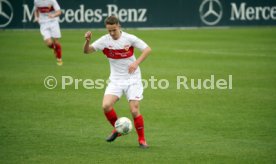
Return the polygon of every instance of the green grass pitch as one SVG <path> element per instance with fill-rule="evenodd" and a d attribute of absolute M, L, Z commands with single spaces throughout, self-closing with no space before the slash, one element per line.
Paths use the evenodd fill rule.
<path fill-rule="evenodd" d="M 103 114 L 101 106 L 104 89 L 85 89 L 81 83 L 77 84 L 79 89 L 75 89 L 75 84 L 61 90 L 61 76 L 71 76 L 75 79 L 107 79 L 109 75 L 109 64 L 105 56 L 100 53 L 85 56 L 82 51 L 85 30 L 62 30 L 62 38 L 64 66 L 60 67 L 56 65 L 52 52 L 44 44 L 38 30 L 24 31 L 12 31 L 8 30 L 0 31 L 0 106 L 0 163 L 111 163 L 276 163 L 276 27 L 256 27 L 254 28 L 202 29 L 178 30 L 133 30 L 125 29 L 125 31 L 136 35 L 143 39 L 152 47 L 153 51 L 146 61 L 140 65 L 142 72 L 143 79 L 148 79 L 152 76 L 158 79 L 167 79 L 171 85 L 166 89 L 145 89 L 144 94 L 144 99 L 141 103 L 141 110 L 145 120 L 145 132 L 150 148 L 146 150 L 139 149 L 135 131 L 123 137 L 118 138 L 114 143 L 106 143 L 105 139 L 112 129 Z M 208 79 L 212 74 L 217 78 L 228 79 L 228 74 L 233 76 L 233 89 L 196 90 L 183 88 L 177 89 L 176 76 L 184 76 L 195 79 Z M 124 96 L 115 106 L 118 115 L 131 118 L 126 98 Z M 50 75 L 55 76 L 58 80 L 57 88 L 51 90 L 44 88 L 44 78 Z M 107 32 L 103 30 L 94 30 L 93 40 Z M 138 58 L 140 51 L 135 51 Z"/>

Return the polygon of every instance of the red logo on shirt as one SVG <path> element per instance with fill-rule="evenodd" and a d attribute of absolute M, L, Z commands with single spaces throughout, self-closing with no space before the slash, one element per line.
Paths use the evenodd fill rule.
<path fill-rule="evenodd" d="M 124 48 L 127 52 L 128 51 L 130 47 L 130 45 L 125 45 Z"/>

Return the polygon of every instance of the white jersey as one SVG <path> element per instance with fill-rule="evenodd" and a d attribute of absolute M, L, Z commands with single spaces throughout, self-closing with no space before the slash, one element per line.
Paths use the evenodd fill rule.
<path fill-rule="evenodd" d="M 36 10 L 40 11 L 39 12 L 39 23 L 45 23 L 51 21 L 58 21 L 58 17 L 53 18 L 49 18 L 48 15 L 49 13 L 53 14 L 56 11 L 60 10 L 60 7 L 56 0 L 34 0 L 35 11 Z"/>
<path fill-rule="evenodd" d="M 105 35 L 100 38 L 91 44 L 91 45 L 96 51 L 100 50 L 104 51 L 103 52 L 109 60 L 110 64 L 110 71 L 111 71 L 109 79 L 112 81 L 131 80 L 140 80 L 141 78 L 141 74 L 139 66 L 134 73 L 130 74 L 129 73 L 128 71 L 129 65 L 133 63 L 136 59 L 134 53 L 134 48 L 138 48 L 141 51 L 148 47 L 148 46 L 145 42 L 133 35 L 129 34 L 125 32 L 122 32 L 120 38 L 116 40 L 112 39 L 112 37 L 108 34 Z"/>

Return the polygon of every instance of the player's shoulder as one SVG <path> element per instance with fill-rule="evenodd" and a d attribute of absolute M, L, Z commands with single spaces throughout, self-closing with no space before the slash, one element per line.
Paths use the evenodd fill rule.
<path fill-rule="evenodd" d="M 99 39 L 100 40 L 104 40 L 105 41 L 111 39 L 111 36 L 108 34 L 104 34 L 106 35 L 102 35 Z"/>
<path fill-rule="evenodd" d="M 108 35 L 110 34 L 106 34 L 104 35 L 103 35 L 95 40 L 94 43 L 96 43 L 105 44 L 109 42 L 109 40 L 112 40 L 109 38 L 112 38 Z"/>
<path fill-rule="evenodd" d="M 133 34 L 131 34 L 124 31 L 122 31 L 122 35 L 125 37 L 137 37 Z"/>
<path fill-rule="evenodd" d="M 134 40 L 138 38 L 133 34 L 128 33 L 126 32 L 122 32 L 122 35 L 123 37 L 128 39 L 129 40 Z"/>

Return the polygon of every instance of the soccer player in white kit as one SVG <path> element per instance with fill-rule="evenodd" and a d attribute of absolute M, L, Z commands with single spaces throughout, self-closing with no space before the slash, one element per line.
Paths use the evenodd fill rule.
<path fill-rule="evenodd" d="M 60 7 L 56 0 L 34 0 L 35 14 L 35 21 L 37 21 L 40 25 L 40 31 L 46 44 L 49 48 L 53 49 L 57 60 L 57 65 L 62 65 L 62 52 L 61 45 L 57 39 L 61 38 L 61 34 L 58 20 L 61 13 Z"/>
<path fill-rule="evenodd" d="M 134 125 L 136 129 L 138 136 L 138 143 L 141 148 L 148 148 L 144 134 L 144 121 L 139 109 L 139 103 L 143 98 L 143 89 L 139 64 L 144 61 L 149 54 L 151 49 L 144 41 L 135 36 L 122 31 L 121 32 L 119 21 L 117 17 L 113 16 L 109 16 L 105 21 L 106 30 L 107 29 L 109 34 L 107 34 L 95 41 L 90 45 L 90 42 L 92 34 L 89 30 L 85 35 L 86 40 L 84 46 L 84 53 L 92 53 L 101 50 L 108 59 L 110 64 L 110 69 L 111 71 L 109 79 L 110 81 L 106 89 L 104 94 L 102 106 L 105 115 L 107 119 L 113 127 L 117 119 L 117 115 L 114 109 L 114 105 L 120 98 L 124 93 L 128 100 L 131 113 L 134 121 Z M 111 135 L 106 139 L 107 142 L 111 142 L 115 140 L 120 134 L 113 130 Z M 134 48 L 138 48 L 142 53 L 136 61 L 134 54 Z"/>

